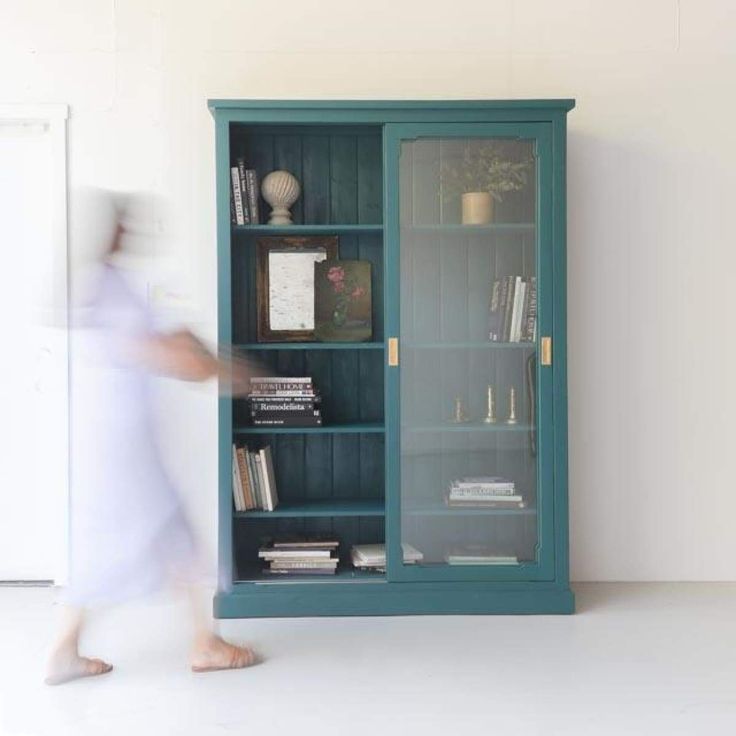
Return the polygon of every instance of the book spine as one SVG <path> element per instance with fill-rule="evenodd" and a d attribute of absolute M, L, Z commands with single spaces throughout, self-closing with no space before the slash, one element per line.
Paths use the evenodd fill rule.
<path fill-rule="evenodd" d="M 486 487 L 467 487 L 461 488 L 451 487 L 450 492 L 454 495 L 458 496 L 465 495 L 515 495 L 515 487 L 492 488 Z"/>
<path fill-rule="evenodd" d="M 298 396 L 296 397 L 258 397 L 250 400 L 250 406 L 251 410 L 280 410 L 284 407 L 288 407 L 290 411 L 292 406 L 309 410 L 315 410 L 319 408 L 321 402 L 315 398 Z"/>
<path fill-rule="evenodd" d="M 265 384 L 287 382 L 291 383 L 308 384 L 312 383 L 312 377 L 289 377 L 287 378 L 274 376 L 276 377 L 252 377 L 250 380 L 251 385 Z"/>
<path fill-rule="evenodd" d="M 318 400 L 319 396 L 315 394 L 312 390 L 277 390 L 273 391 L 252 391 L 248 394 L 248 398 L 252 400 L 253 399 L 261 400 L 266 398 L 270 398 L 282 400 L 285 398 L 302 398 Z"/>
<path fill-rule="evenodd" d="M 304 417 L 288 417 L 275 419 L 267 418 L 252 418 L 252 426 L 294 427 L 310 427 L 322 425 L 322 418 L 317 416 L 308 416 Z"/>
<path fill-rule="evenodd" d="M 246 172 L 244 159 L 239 157 L 236 160 L 238 170 L 241 193 L 241 197 L 243 208 L 244 224 L 250 224 L 251 220 L 249 203 L 247 193 L 247 189 Z"/>
<path fill-rule="evenodd" d="M 269 406 L 251 406 L 250 413 L 251 417 L 262 417 L 266 418 L 306 416 L 307 417 L 318 417 L 320 414 L 320 410 L 306 404 L 272 404 Z"/>
<path fill-rule="evenodd" d="M 244 504 L 244 510 L 251 510 L 254 506 L 248 474 L 246 459 L 246 448 L 238 448 L 236 452 L 240 479 Z"/>
<path fill-rule="evenodd" d="M 260 510 L 264 508 L 261 489 L 260 486 L 255 461 L 255 455 L 254 451 L 248 451 L 247 456 L 251 485 L 253 489 L 254 500 L 255 504 L 254 509 Z"/>
<path fill-rule="evenodd" d="M 519 329 L 521 314 L 521 305 L 523 297 L 523 283 L 521 277 L 517 276 L 515 280 L 514 295 L 512 321 L 509 340 L 511 342 L 518 342 Z"/>
<path fill-rule="evenodd" d="M 531 342 L 535 340 L 536 330 L 537 300 L 537 280 L 534 276 L 530 278 L 529 303 L 529 307 L 527 315 L 526 328 L 526 341 Z"/>
<path fill-rule="evenodd" d="M 272 393 L 278 391 L 293 391 L 302 393 L 308 391 L 312 394 L 314 392 L 312 384 L 298 384 L 282 383 L 280 384 L 274 384 L 270 386 L 260 385 L 251 387 L 251 394 L 255 394 Z"/>
<path fill-rule="evenodd" d="M 513 277 L 510 276 L 506 278 L 508 285 L 506 296 L 504 317 L 503 338 L 503 342 L 509 342 L 510 338 L 511 324 L 513 313 L 514 290 L 515 284 Z"/>
<path fill-rule="evenodd" d="M 235 206 L 236 222 L 237 225 L 243 225 L 245 224 L 239 174 L 237 166 L 231 168 L 232 192 Z"/>
<path fill-rule="evenodd" d="M 498 341 L 498 325 L 500 310 L 500 293 L 501 289 L 499 280 L 494 280 L 492 287 L 492 291 L 489 310 L 490 315 L 489 324 L 489 339 L 492 341 Z"/>
<path fill-rule="evenodd" d="M 259 185 L 257 175 L 255 169 L 246 169 L 245 173 L 246 179 L 248 200 L 251 218 L 251 222 L 254 224 L 258 224 L 260 220 L 259 217 Z"/>
<path fill-rule="evenodd" d="M 320 410 L 311 410 L 307 411 L 251 411 L 250 415 L 252 419 L 276 420 L 283 419 L 299 419 L 315 417 L 321 417 Z"/>
<path fill-rule="evenodd" d="M 261 497 L 261 507 L 263 510 L 270 511 L 267 492 L 265 481 L 265 476 L 263 469 L 261 458 L 260 451 L 254 451 L 254 460 L 256 475 Z"/>
<path fill-rule="evenodd" d="M 529 293 L 531 290 L 529 287 L 529 279 L 524 279 L 524 300 L 521 306 L 521 319 L 519 323 L 519 342 L 526 342 L 526 321 L 529 314 Z"/>
<path fill-rule="evenodd" d="M 240 478 L 235 445 L 233 445 L 232 464 L 232 485 L 234 505 L 236 512 L 244 511 L 244 509 L 240 499 L 241 489 L 241 480 Z"/>

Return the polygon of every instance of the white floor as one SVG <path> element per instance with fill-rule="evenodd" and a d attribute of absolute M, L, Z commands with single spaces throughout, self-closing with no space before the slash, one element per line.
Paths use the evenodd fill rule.
<path fill-rule="evenodd" d="M 163 602 L 109 612 L 90 629 L 86 651 L 111 660 L 117 669 L 106 677 L 49 689 L 41 684 L 43 658 L 56 613 L 52 590 L 0 588 L 0 733 L 4 736 L 69 735 L 182 736 L 232 733 L 307 736 L 518 734 L 572 735 L 689 734 L 709 736 L 736 735 L 736 584 L 588 584 L 576 586 L 579 613 L 571 617 L 440 617 L 276 620 L 223 622 L 222 632 L 235 640 L 253 642 L 267 661 L 248 671 L 194 675 L 187 671 L 185 609 L 175 602 Z"/>

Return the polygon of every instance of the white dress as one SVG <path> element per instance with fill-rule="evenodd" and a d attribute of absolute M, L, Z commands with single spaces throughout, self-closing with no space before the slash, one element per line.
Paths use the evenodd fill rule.
<path fill-rule="evenodd" d="M 74 322 L 71 370 L 71 473 L 70 584 L 65 598 L 69 604 L 86 607 L 118 602 L 155 591 L 165 582 L 177 579 L 190 583 L 197 576 L 198 562 L 192 533 L 175 489 L 166 472 L 157 446 L 152 399 L 152 375 L 135 359 L 133 348 L 141 339 L 154 334 L 150 309 L 134 292 L 118 269 L 108 265 L 102 268 L 92 300 Z"/>

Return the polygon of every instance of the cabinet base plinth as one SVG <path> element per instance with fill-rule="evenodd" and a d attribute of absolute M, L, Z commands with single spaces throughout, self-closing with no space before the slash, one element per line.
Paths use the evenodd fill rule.
<path fill-rule="evenodd" d="M 575 611 L 574 595 L 569 588 L 537 584 L 519 584 L 512 586 L 444 584 L 410 583 L 344 583 L 304 584 L 295 583 L 261 585 L 250 583 L 236 584 L 231 591 L 217 593 L 214 600 L 214 616 L 221 619 L 234 618 L 341 616 L 409 615 L 571 614 Z"/>

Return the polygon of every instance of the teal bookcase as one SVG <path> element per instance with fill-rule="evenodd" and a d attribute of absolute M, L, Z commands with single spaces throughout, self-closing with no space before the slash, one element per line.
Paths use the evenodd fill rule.
<path fill-rule="evenodd" d="M 212 100 L 208 103 L 215 121 L 218 267 L 218 339 L 254 356 L 278 376 L 311 376 L 322 394 L 323 426 L 310 428 L 251 427 L 243 400 L 222 397 L 219 404 L 219 583 L 213 610 L 219 618 L 276 616 L 528 613 L 570 613 L 575 609 L 568 574 L 566 367 L 565 198 L 566 117 L 573 100 L 455 101 L 293 101 Z M 340 258 L 371 262 L 373 339 L 364 343 L 259 342 L 257 335 L 256 242 L 265 235 L 336 235 Z M 272 170 L 287 169 L 299 179 L 303 193 L 292 208 L 293 226 L 269 226 L 267 204 L 261 199 L 259 224 L 232 225 L 230 168 L 239 156 L 262 178 Z M 270 579 L 261 572 L 257 552 L 262 540 L 280 533 L 337 534 L 341 543 L 337 575 Z M 232 489 L 232 443 L 271 447 L 280 502 L 274 511 L 234 512 Z M 385 543 L 387 556 L 385 571 L 362 571 L 350 565 L 350 547 L 364 543 Z M 514 485 L 509 500 L 489 493 L 489 480 L 468 499 L 454 484 L 462 478 L 496 476 Z M 464 192 L 486 190 L 499 194 L 491 215 L 478 218 Z M 418 563 L 403 561 L 407 544 L 423 555 Z"/>

